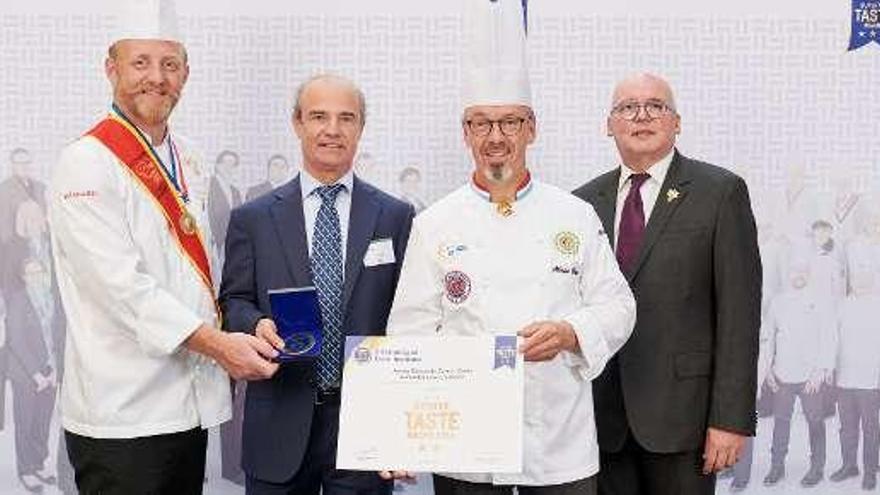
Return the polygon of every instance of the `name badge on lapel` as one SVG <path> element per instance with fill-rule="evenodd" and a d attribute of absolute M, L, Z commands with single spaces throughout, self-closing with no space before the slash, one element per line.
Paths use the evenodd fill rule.
<path fill-rule="evenodd" d="M 396 261 L 394 252 L 392 239 L 388 238 L 384 239 L 378 239 L 371 241 L 366 251 L 363 261 L 365 267 L 370 267 L 387 264 L 395 263 Z"/>

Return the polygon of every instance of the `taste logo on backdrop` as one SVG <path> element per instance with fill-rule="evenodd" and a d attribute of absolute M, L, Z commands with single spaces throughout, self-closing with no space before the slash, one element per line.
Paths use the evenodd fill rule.
<path fill-rule="evenodd" d="M 880 0 L 853 0 L 852 11 L 852 25 L 850 42 L 848 50 L 854 50 L 872 42 L 880 43 Z"/>

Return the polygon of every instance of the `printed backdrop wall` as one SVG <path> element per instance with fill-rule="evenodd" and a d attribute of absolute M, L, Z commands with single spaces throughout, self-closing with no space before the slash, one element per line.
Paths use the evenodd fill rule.
<path fill-rule="evenodd" d="M 617 164 L 616 152 L 604 129 L 613 83 L 632 71 L 648 70 L 666 76 L 674 87 L 682 119 L 681 152 L 730 168 L 747 178 L 759 224 L 765 272 L 764 362 L 776 366 L 785 346 L 812 350 L 809 335 L 833 335 L 838 344 L 826 350 L 835 364 L 820 392 L 826 411 L 809 432 L 800 399 L 794 404 L 785 478 L 772 489 L 761 484 L 769 468 L 774 425 L 778 425 L 776 448 L 781 450 L 787 405 L 767 399 L 750 463 L 742 462 L 734 478 L 741 483 L 752 474 L 744 493 L 807 493 L 798 483 L 810 464 L 825 457 L 823 482 L 811 493 L 844 494 L 860 489 L 861 476 L 834 483 L 828 477 L 848 458 L 864 472 L 858 420 L 853 430 L 845 376 L 853 362 L 879 395 L 880 330 L 872 313 L 880 287 L 877 270 L 880 251 L 880 119 L 880 46 L 876 42 L 848 52 L 853 2 L 843 0 L 702 2 L 695 0 L 588 2 L 572 0 L 530 1 L 530 58 L 539 137 L 528 158 L 534 176 L 570 190 Z M 316 72 L 330 71 L 347 75 L 361 85 L 368 99 L 368 119 L 357 162 L 358 174 L 422 207 L 466 181 L 470 165 L 460 137 L 459 55 L 460 26 L 456 1 L 398 0 L 332 0 L 301 2 L 178 0 L 192 75 L 172 121 L 174 130 L 199 142 L 208 162 L 247 199 L 249 189 L 265 181 L 270 170 L 280 175 L 295 173 L 301 158 L 288 120 L 295 85 Z M 61 146 L 86 130 L 109 109 L 109 87 L 102 70 L 112 18 L 104 14 L 105 0 L 4 2 L 0 22 L 0 242 L 4 276 L 0 294 L 0 362 L 7 361 L 0 411 L 0 494 L 26 493 L 18 475 L 38 465 L 58 479 L 45 493 L 73 493 L 54 408 L 64 321 L 52 290 L 52 266 L 47 260 L 42 186 Z M 236 459 L 235 424 L 211 436 L 206 494 L 243 494 Z M 40 379 L 11 371 L 34 357 L 16 344 L 22 335 L 43 340 L 51 358 Z M 8 243 L 17 239 L 29 246 L 27 261 L 10 267 Z M 867 407 L 868 451 L 876 451 L 877 405 Z M 431 492 L 424 480 L 403 492 Z M 728 481 L 719 481 L 718 493 L 728 491 Z M 791 317 L 817 311 L 821 318 Z M 207 206 L 224 218 L 219 203 Z M 10 193 L 25 184 L 26 196 Z"/>

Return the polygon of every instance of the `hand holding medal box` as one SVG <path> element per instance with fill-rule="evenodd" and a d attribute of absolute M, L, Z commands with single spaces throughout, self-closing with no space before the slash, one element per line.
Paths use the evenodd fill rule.
<path fill-rule="evenodd" d="M 279 334 L 286 346 L 280 350 L 276 360 L 285 362 L 309 359 L 313 359 L 319 355 L 321 348 L 323 331 L 317 294 L 315 287 L 304 287 L 273 290 L 268 291 L 272 316 Z"/>

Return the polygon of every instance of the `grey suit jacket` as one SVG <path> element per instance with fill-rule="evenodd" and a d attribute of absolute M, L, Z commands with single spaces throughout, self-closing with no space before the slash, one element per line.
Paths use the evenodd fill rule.
<path fill-rule="evenodd" d="M 707 425 L 752 436 L 755 430 L 755 398 L 761 295 L 761 268 L 755 224 L 745 181 L 725 169 L 684 157 L 676 151 L 646 227 L 645 236 L 636 265 L 627 276 L 637 302 L 637 320 L 633 335 L 593 385 L 599 443 L 603 451 L 618 451 L 623 445 L 629 429 L 640 444 L 649 451 L 667 453 L 702 449 Z M 618 168 L 599 177 L 576 190 L 575 194 L 593 205 L 612 243 L 619 174 Z"/>

